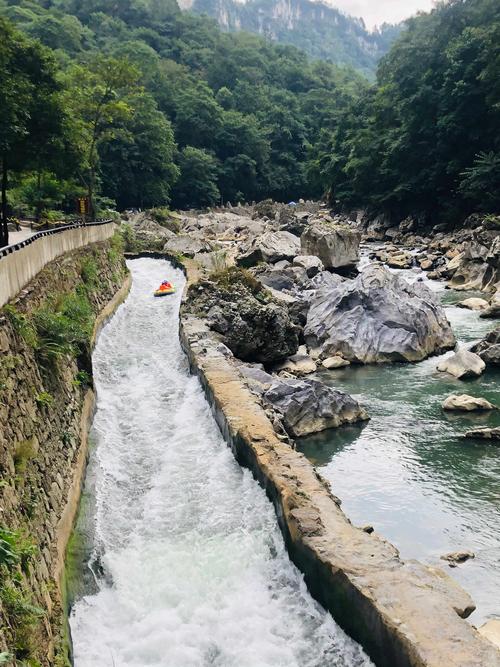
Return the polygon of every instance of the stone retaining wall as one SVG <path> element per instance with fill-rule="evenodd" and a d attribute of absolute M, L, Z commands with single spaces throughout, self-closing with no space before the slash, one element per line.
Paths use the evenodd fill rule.
<path fill-rule="evenodd" d="M 113 222 L 77 227 L 46 236 L 38 237 L 27 245 L 0 258 L 0 308 L 16 296 L 45 266 L 58 257 L 62 255 L 92 243 L 101 242 L 111 238 L 116 228 Z"/>
<path fill-rule="evenodd" d="M 35 554 L 22 578 L 9 585 L 29 602 L 44 611 L 36 619 L 24 624 L 0 591 L 0 651 L 15 652 L 29 664 L 51 667 L 68 665 L 63 603 L 60 581 L 66 547 L 75 517 L 86 460 L 88 430 L 94 407 L 94 392 L 83 384 L 78 374 L 82 367 L 82 359 L 68 355 L 49 366 L 42 364 L 36 350 L 15 322 L 24 316 L 28 318 L 41 307 L 69 293 L 84 289 L 95 315 L 93 340 L 102 325 L 127 294 L 131 282 L 120 251 L 111 241 L 104 241 L 63 255 L 46 266 L 9 305 L 15 309 L 15 319 L 7 312 L 0 312 L 0 504 L 0 525 L 26 536 L 35 548 Z M 85 277 L 90 262 L 97 274 Z M 25 648 L 14 651 L 20 635 Z M 83 365 L 87 371 L 89 361 L 84 354 Z"/>
<path fill-rule="evenodd" d="M 475 609 L 472 600 L 443 570 L 430 568 L 416 561 L 402 561 L 396 548 L 377 534 L 368 534 L 350 523 L 330 488 L 304 456 L 279 439 L 258 400 L 245 385 L 226 348 L 220 345 L 202 320 L 184 311 L 181 306 L 180 327 L 181 343 L 188 357 L 192 371 L 199 376 L 219 427 L 238 461 L 251 470 L 273 502 L 290 557 L 303 573 L 309 589 L 345 630 L 364 647 L 378 667 L 500 667 L 500 651 L 464 619 Z M 187 262 L 188 285 L 195 281 L 195 269 Z"/>

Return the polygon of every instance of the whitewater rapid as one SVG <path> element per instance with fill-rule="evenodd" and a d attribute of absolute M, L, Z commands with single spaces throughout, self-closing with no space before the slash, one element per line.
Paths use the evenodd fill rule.
<path fill-rule="evenodd" d="M 92 591 L 76 600 L 70 618 L 75 667 L 366 667 L 372 664 L 361 650 L 309 595 L 299 572 L 289 561 L 271 503 L 249 473 L 238 466 L 217 428 L 197 378 L 190 375 L 178 338 L 178 313 L 184 277 L 166 262 L 140 258 L 129 263 L 134 279 L 130 295 L 100 335 L 93 359 L 98 401 L 93 427 L 95 443 L 90 462 L 92 485 L 85 491 L 94 495 L 92 555 L 87 566 L 92 568 L 97 582 Z M 151 294 L 164 277 L 174 281 L 178 289 L 176 295 L 155 300 Z"/>

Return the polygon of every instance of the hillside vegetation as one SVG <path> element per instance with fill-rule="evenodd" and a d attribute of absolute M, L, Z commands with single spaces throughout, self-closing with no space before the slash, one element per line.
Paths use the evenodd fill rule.
<path fill-rule="evenodd" d="M 174 0 L 44 0 L 0 0 L 0 85 L 6 99 L 0 108 L 0 155 L 4 186 L 12 212 L 50 219 L 56 210 L 75 211 L 75 197 L 88 194 L 93 214 L 108 207 L 203 207 L 222 202 L 271 198 L 284 201 L 326 195 L 342 210 L 366 209 L 373 215 L 383 213 L 398 221 L 410 215 L 422 223 L 446 221 L 456 224 L 472 212 L 494 212 L 500 209 L 500 6 L 497 0 L 452 0 L 412 20 L 381 62 L 373 85 L 352 69 L 309 59 L 302 51 L 243 32 L 225 33 L 211 19 L 180 11 Z M 3 219 L 8 218 L 7 197 L 3 197 Z"/>
<path fill-rule="evenodd" d="M 217 20 L 222 29 L 233 31 L 243 30 L 259 34 L 277 42 L 293 45 L 303 50 L 311 57 L 353 67 L 372 79 L 379 61 L 399 34 L 403 26 L 385 24 L 372 32 L 368 31 L 362 20 L 345 14 L 336 8 L 324 3 L 311 0 L 249 0 L 244 3 L 234 0 L 195 0 L 192 4 L 188 1 L 179 4 L 189 6 L 192 11 L 209 16 Z"/>
<path fill-rule="evenodd" d="M 459 222 L 472 212 L 499 212 L 500 205 L 500 4 L 497 0 L 454 0 L 441 4 L 432 12 L 408 21 L 408 27 L 379 66 L 376 85 L 362 92 L 343 116 L 333 133 L 325 133 L 323 146 L 318 153 L 316 166 L 325 188 L 331 187 L 331 198 L 347 208 L 361 207 L 385 213 L 398 221 L 410 215 L 425 221 Z"/>
<path fill-rule="evenodd" d="M 209 19 L 181 13 L 175 3 L 135 0 L 116 3 L 108 0 L 40 2 L 0 0 L 0 27 L 1 89 L 9 91 L 0 137 L 0 150 L 10 177 L 10 201 L 17 208 L 47 210 L 74 206 L 74 197 L 88 192 L 96 206 L 147 207 L 171 202 L 179 207 L 212 205 L 216 202 L 259 199 L 269 196 L 282 200 L 321 194 L 307 176 L 307 158 L 323 129 L 335 127 L 337 117 L 364 84 L 362 77 L 330 64 L 311 61 L 294 47 L 275 45 L 250 34 L 225 34 Z"/>

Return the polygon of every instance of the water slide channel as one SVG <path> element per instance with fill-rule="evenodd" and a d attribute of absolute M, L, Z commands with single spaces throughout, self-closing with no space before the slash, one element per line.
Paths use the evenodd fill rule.
<path fill-rule="evenodd" d="M 129 297 L 102 331 L 93 357 L 98 407 L 93 424 L 93 444 L 79 518 L 70 551 L 69 568 L 70 592 L 73 604 L 70 620 L 75 667 L 367 667 L 372 664 L 359 647 L 310 596 L 298 571 L 288 558 L 271 503 L 248 471 L 239 468 L 216 425 L 197 378 L 191 376 L 178 339 L 178 314 L 184 276 L 164 260 L 140 259 L 129 262 L 134 281 Z M 151 296 L 154 289 L 166 277 L 179 287 L 175 296 L 156 299 Z"/>

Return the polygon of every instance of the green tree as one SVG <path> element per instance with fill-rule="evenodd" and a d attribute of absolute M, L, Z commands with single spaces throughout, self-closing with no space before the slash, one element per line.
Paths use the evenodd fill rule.
<path fill-rule="evenodd" d="M 4 97 L 0 106 L 0 151 L 2 175 L 2 193 L 0 246 L 8 244 L 7 205 L 8 173 L 29 168 L 43 160 L 50 161 L 61 147 L 59 141 L 63 133 L 64 111 L 61 104 L 60 87 L 56 77 L 55 63 L 50 53 L 38 43 L 27 39 L 13 28 L 8 22 L 0 17 L 0 88 Z"/>
<path fill-rule="evenodd" d="M 99 149 L 103 143 L 112 140 L 121 130 L 121 126 L 132 117 L 133 111 L 130 101 L 131 94 L 138 89 L 138 72 L 128 61 L 100 55 L 93 58 L 88 66 L 74 65 L 68 75 L 67 103 L 75 118 L 76 140 L 80 150 L 81 161 L 80 176 L 86 188 L 89 201 L 89 209 L 91 217 L 95 216 L 96 209 L 94 200 L 97 182 L 99 159 Z"/>
<path fill-rule="evenodd" d="M 101 169 L 102 191 L 105 196 L 115 200 L 120 209 L 138 206 L 142 208 L 165 205 L 170 202 L 171 189 L 178 176 L 179 171 L 174 162 L 175 144 L 171 124 L 158 109 L 152 96 L 143 92 L 139 92 L 129 98 L 129 103 L 134 112 L 125 120 L 109 140 L 100 144 L 99 152 Z"/>
<path fill-rule="evenodd" d="M 181 208 L 213 206 L 220 198 L 220 192 L 217 185 L 219 167 L 216 158 L 205 150 L 190 146 L 186 146 L 181 152 L 179 157 L 180 177 L 174 189 L 174 203 Z"/>

